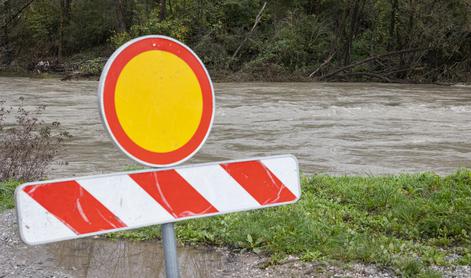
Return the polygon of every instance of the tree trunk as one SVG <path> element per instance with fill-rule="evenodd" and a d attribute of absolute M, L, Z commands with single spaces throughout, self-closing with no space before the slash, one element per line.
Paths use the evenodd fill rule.
<path fill-rule="evenodd" d="M 126 18 L 126 0 L 115 0 L 115 4 L 116 10 L 115 8 L 116 16 L 116 21 L 117 25 L 116 27 L 116 31 L 120 33 L 122 32 L 126 32 L 127 31 Z"/>
<path fill-rule="evenodd" d="M 331 42 L 330 45 L 330 50 L 329 52 L 333 53 L 337 53 L 336 55 L 336 59 L 334 60 L 342 61 L 344 57 L 343 49 L 344 45 L 343 40 L 346 36 L 346 23 L 348 19 L 348 13 L 346 8 L 342 12 L 337 6 L 336 15 L 334 19 L 335 29 L 335 34 L 337 34 Z"/>
<path fill-rule="evenodd" d="M 10 1 L 11 0 L 5 0 L 5 1 L 3 4 L 3 10 L 5 14 L 4 17 L 2 24 L 3 27 L 2 42 L 0 45 L 0 46 L 4 45 L 7 46 L 9 41 L 9 34 L 8 21 L 10 17 L 11 8 Z"/>
<path fill-rule="evenodd" d="M 398 0 L 390 0 L 391 4 L 391 10 L 389 32 L 389 40 L 387 49 L 390 51 L 394 48 L 394 44 L 396 31 L 396 19 L 398 7 Z"/>
<path fill-rule="evenodd" d="M 160 0 L 159 7 L 160 5 L 160 10 L 159 15 L 160 21 L 161 21 L 165 20 L 167 12 L 166 5 L 166 0 Z"/>
<path fill-rule="evenodd" d="M 350 24 L 349 29 L 350 29 L 346 37 L 345 45 L 344 50 L 344 65 L 347 65 L 351 63 L 351 53 L 353 41 L 354 37 L 356 33 L 359 17 L 360 11 L 360 1 L 362 0 L 355 0 L 351 9 Z"/>
<path fill-rule="evenodd" d="M 65 40 L 64 37 L 65 29 L 69 22 L 70 17 L 70 13 L 71 1 L 73 0 L 60 0 L 61 13 L 60 18 L 59 34 L 58 53 L 58 63 L 62 63 L 63 59 L 64 49 Z"/>
<path fill-rule="evenodd" d="M 408 34 L 409 38 L 408 47 L 414 47 L 419 44 L 415 42 L 417 42 L 417 38 L 415 30 L 416 28 L 416 20 L 417 2 L 414 0 L 410 0 L 410 10 L 408 26 Z M 414 66 L 415 60 L 415 59 L 414 55 L 410 55 L 403 58 L 408 60 L 405 61 L 405 65 Z M 410 73 L 410 71 L 406 71 L 408 72 L 404 72 L 404 74 L 403 78 L 408 78 Z"/>
<path fill-rule="evenodd" d="M 3 23 L 2 43 L 0 43 L 0 46 L 4 46 L 3 61 L 1 61 L 2 63 L 7 65 L 11 63 L 11 60 L 12 56 L 9 38 L 9 29 L 8 22 L 10 15 L 11 9 L 10 0 L 6 0 L 4 3 L 3 8 L 4 8 L 5 16 Z"/>
<path fill-rule="evenodd" d="M 408 29 L 409 43 L 409 47 L 415 40 L 414 41 L 415 33 L 414 35 L 415 24 L 416 4 L 415 0 L 411 0 L 409 1 L 410 5 L 409 10 Z"/>

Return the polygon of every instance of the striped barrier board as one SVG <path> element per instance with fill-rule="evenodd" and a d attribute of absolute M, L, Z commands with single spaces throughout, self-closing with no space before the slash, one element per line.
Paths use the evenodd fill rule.
<path fill-rule="evenodd" d="M 293 203 L 300 198 L 300 182 L 298 162 L 294 156 L 285 155 L 247 160 L 222 162 L 178 167 L 167 169 L 138 171 L 106 175 L 28 183 L 21 185 L 15 192 L 21 239 L 26 243 L 32 245 L 78 238 L 88 236 L 195 218 Z"/>

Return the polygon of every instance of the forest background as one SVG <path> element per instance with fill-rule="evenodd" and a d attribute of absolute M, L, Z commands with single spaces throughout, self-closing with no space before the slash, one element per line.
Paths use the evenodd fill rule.
<path fill-rule="evenodd" d="M 330 81 L 371 81 L 413 83 L 446 83 L 471 82 L 471 0 L 218 0 L 28 0 L 0 0 L 0 72 L 14 74 L 37 73 L 63 73 L 66 78 L 98 76 L 106 60 L 114 50 L 129 39 L 146 34 L 162 34 L 177 38 L 187 44 L 201 57 L 214 79 L 238 81 L 305 81 L 309 80 Z"/>

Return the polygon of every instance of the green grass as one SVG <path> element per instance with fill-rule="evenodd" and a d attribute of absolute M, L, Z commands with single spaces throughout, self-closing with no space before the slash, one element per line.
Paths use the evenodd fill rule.
<path fill-rule="evenodd" d="M 471 265 L 471 170 L 461 170 L 454 174 L 444 177 L 429 173 L 413 175 L 367 177 L 346 177 L 315 176 L 303 179 L 302 186 L 303 194 L 300 201 L 293 205 L 180 222 L 176 224 L 177 234 L 180 241 L 189 244 L 205 244 L 226 246 L 243 251 L 247 250 L 270 255 L 274 264 L 289 254 L 295 255 L 306 261 L 321 261 L 360 262 L 373 264 L 391 269 L 402 277 L 441 277 L 430 269 L 431 265 Z M 112 238 L 127 238 L 139 240 L 146 240 L 160 237 L 160 227 L 154 226 L 128 232 L 107 235 Z M 12 194 L 15 183 L 1 183 L 0 207 L 7 208 L 13 205 L 11 197 L 4 197 Z M 446 258 L 451 254 L 460 254 L 459 258 L 453 261 Z"/>
<path fill-rule="evenodd" d="M 471 171 L 463 170 L 444 178 L 430 173 L 426 174 L 373 177 L 347 177 L 313 176 L 302 181 L 303 196 L 297 204 L 255 211 L 180 222 L 176 225 L 178 238 L 183 242 L 189 244 L 205 244 L 229 246 L 238 250 L 247 250 L 266 253 L 272 257 L 274 263 L 288 254 L 296 255 L 307 261 L 315 260 L 370 263 L 389 268 L 404 277 L 441 277 L 428 267 L 432 265 L 471 264 Z M 159 227 L 150 227 L 136 232 L 128 232 L 113 236 L 137 239 L 148 239 L 160 236 Z M 445 258 L 453 252 L 461 255 L 460 259 L 452 262 Z"/>
<path fill-rule="evenodd" d="M 7 181 L 3 182 L 0 182 L 0 212 L 6 209 L 9 209 L 14 208 L 14 193 L 15 189 L 20 183 L 16 181 Z"/>

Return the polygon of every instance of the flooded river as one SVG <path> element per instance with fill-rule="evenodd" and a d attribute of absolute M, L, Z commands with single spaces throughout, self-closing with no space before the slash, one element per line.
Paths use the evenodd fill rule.
<path fill-rule="evenodd" d="M 304 173 L 357 174 L 379 174 L 405 172 L 434 171 L 445 175 L 459 167 L 471 167 L 471 87 L 447 87 L 424 85 L 414 85 L 325 83 L 225 83 L 215 85 L 217 106 L 214 127 L 205 145 L 189 163 L 215 161 L 287 153 L 297 155 Z M 49 122 L 58 121 L 73 135 L 48 173 L 51 178 L 121 171 L 134 164 L 114 146 L 102 126 L 97 103 L 97 82 L 85 81 L 62 82 L 58 80 L 42 80 L 23 78 L 0 78 L 0 100 L 6 100 L 9 105 L 15 106 L 19 104 L 18 98 L 23 96 L 25 105 L 32 110 L 35 105 L 47 105 L 43 119 Z M 0 233 L 3 239 L 0 244 L 0 263 L 11 276 L 62 277 L 163 277 L 162 248 L 156 241 L 142 242 L 84 239 L 33 247 L 27 247 L 18 241 L 13 213 L 0 215 Z M 179 253 L 182 277 L 237 277 L 242 276 L 267 277 L 263 271 L 256 275 L 246 271 L 257 269 L 254 260 L 206 249 L 180 248 Z"/>
<path fill-rule="evenodd" d="M 450 87 L 427 85 L 408 85 L 360 83 L 224 83 L 215 85 L 216 97 L 216 111 L 215 124 L 205 145 L 189 163 L 215 161 L 287 153 L 297 155 L 304 173 L 358 174 L 379 174 L 404 172 L 435 171 L 442 174 L 451 172 L 460 167 L 471 167 L 471 87 L 461 86 Z M 50 178 L 121 171 L 134 164 L 114 146 L 102 126 L 97 103 L 97 82 L 89 81 L 64 82 L 52 79 L 5 78 L 0 78 L 0 99 L 6 100 L 11 105 L 17 105 L 19 96 L 24 96 L 26 106 L 47 105 L 44 119 L 49 122 L 59 121 L 73 136 L 61 153 L 59 159 L 48 173 Z"/>

